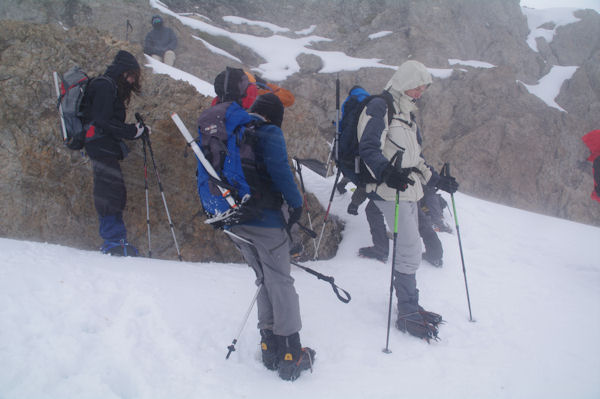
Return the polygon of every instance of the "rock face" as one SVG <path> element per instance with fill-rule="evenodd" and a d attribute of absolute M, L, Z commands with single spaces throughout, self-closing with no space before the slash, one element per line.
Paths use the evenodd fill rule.
<path fill-rule="evenodd" d="M 375 2 L 364 0 L 275 0 L 219 1 L 163 0 L 173 11 L 198 13 L 195 18 L 209 18 L 212 24 L 237 32 L 268 37 L 273 32 L 257 26 L 237 25 L 222 20 L 225 15 L 242 16 L 250 20 L 266 21 L 291 29 L 282 35 L 298 37 L 297 31 L 316 25 L 312 34 L 332 39 L 312 45 L 315 50 L 341 51 L 358 58 L 377 58 L 391 67 L 413 57 L 431 68 L 454 69 L 450 77 L 436 80 L 420 101 L 418 119 L 423 132 L 425 158 L 437 168 L 449 161 L 464 193 L 528 210 L 600 226 L 599 206 L 589 198 L 592 188 L 591 165 L 585 161 L 588 152 L 579 137 L 600 125 L 600 16 L 592 10 L 576 12 L 579 22 L 557 28 L 552 42 L 537 38 L 539 53 L 527 46 L 528 27 L 517 0 L 453 0 L 441 3 L 436 0 L 384 0 Z M 129 49 L 142 61 L 141 45 L 152 15 L 159 12 L 144 1 L 48 0 L 41 3 L 31 0 L 4 0 L 0 6 L 0 19 L 25 21 L 20 23 L 4 21 L 0 43 L 0 112 L 1 236 L 55 242 L 85 248 L 98 247 L 97 222 L 91 201 L 91 166 L 81 156 L 61 146 L 51 73 L 79 63 L 94 74 L 101 73 L 119 48 Z M 186 84 L 144 71 L 143 95 L 133 99 L 129 112 L 140 111 L 156 133 L 152 139 L 159 170 L 183 256 L 188 260 L 237 260 L 237 253 L 222 234 L 205 227 L 196 192 L 193 157 L 183 158 L 185 144 L 169 118 L 176 109 L 191 130 L 200 111 L 210 102 Z M 327 160 L 335 113 L 335 75 L 319 73 L 323 62 L 315 55 L 301 54 L 297 58 L 300 70 L 281 84 L 296 95 L 296 103 L 286 111 L 283 127 L 290 155 Z M 227 65 L 252 69 L 264 61 L 253 51 L 229 39 L 193 30 L 168 15 L 165 22 L 177 32 L 180 42 L 176 66 L 209 82 Z M 122 163 L 128 189 L 127 222 L 132 240 L 143 249 L 147 244 L 141 143 L 134 142 L 131 156 Z M 153 255 L 174 259 L 175 251 L 163 205 L 150 168 Z M 533 85 L 555 65 L 579 67 L 571 79 L 565 82 L 555 100 L 566 112 L 550 107 L 528 92 L 523 83 Z M 379 92 L 394 71 L 382 67 L 339 72 L 343 95 L 356 83 L 373 92 Z M 343 228 L 338 222 L 329 224 L 321 257 L 333 256 Z M 448 59 L 485 61 L 496 67 L 488 69 L 450 65 Z M 213 53 L 191 35 L 197 36 L 239 58 L 244 64 Z M 311 217 L 318 232 L 325 212 L 312 197 Z M 386 30 L 394 33 L 377 39 L 368 39 L 368 35 Z M 134 31 L 126 30 L 128 20 Z"/>
<path fill-rule="evenodd" d="M 67 32 L 55 25 L 41 25 L 6 21 L 0 48 L 2 62 L 0 69 L 0 153 L 1 179 L 0 236 L 52 242 L 87 249 L 99 248 L 98 224 L 92 199 L 92 174 L 90 161 L 79 152 L 70 150 L 62 145 L 52 74 L 52 70 L 65 71 L 75 63 L 86 69 L 91 76 L 102 73 L 119 49 L 129 50 L 141 61 L 143 57 L 140 46 L 118 41 L 94 29 L 74 27 Z M 205 224 L 196 190 L 195 169 L 196 163 L 191 151 L 186 159 L 186 143 L 169 117 L 176 110 L 192 132 L 200 110 L 209 106 L 211 99 L 201 96 L 188 84 L 145 71 L 143 75 L 143 95 L 132 98 L 129 108 L 130 123 L 134 111 L 139 111 L 153 128 L 151 140 L 156 163 L 182 255 L 188 261 L 235 261 L 241 259 L 233 246 L 223 233 L 215 230 Z M 128 200 L 125 216 L 129 239 L 146 255 L 148 250 L 142 142 L 129 142 L 131 154 L 121 163 L 128 192 Z M 177 254 L 160 192 L 150 158 L 148 158 L 149 195 L 152 249 L 154 257 L 174 259 Z M 334 255 L 341 236 L 342 225 L 335 221 L 328 223 L 320 252 L 323 259 Z M 322 221 L 324 214 L 316 199 L 312 197 L 310 210 L 314 223 Z M 313 246 L 305 239 L 308 250 Z"/>

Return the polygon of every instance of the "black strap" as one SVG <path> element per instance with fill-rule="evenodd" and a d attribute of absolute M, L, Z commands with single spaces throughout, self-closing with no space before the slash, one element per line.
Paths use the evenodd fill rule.
<path fill-rule="evenodd" d="M 388 125 L 391 124 L 392 119 L 396 112 L 394 105 L 394 101 L 393 97 L 390 92 L 385 90 L 378 96 L 385 100 L 387 107 Z"/>
<path fill-rule="evenodd" d="M 331 284 L 333 290 L 339 300 L 344 303 L 349 303 L 351 299 L 350 294 L 345 290 L 335 284 L 334 278 L 330 276 L 326 276 L 316 271 L 305 266 L 299 264 L 291 260 L 290 263 L 296 266 L 317 277 L 318 279 L 323 280 Z M 345 297 L 340 294 L 340 289 L 344 293 Z"/>

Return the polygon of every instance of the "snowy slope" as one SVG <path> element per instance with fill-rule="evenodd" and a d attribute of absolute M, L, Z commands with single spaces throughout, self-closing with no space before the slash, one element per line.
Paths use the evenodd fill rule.
<path fill-rule="evenodd" d="M 294 383 L 284 382 L 261 365 L 255 308 L 230 359 L 225 361 L 226 348 L 235 336 L 255 290 L 253 273 L 245 265 L 164 261 L 141 258 L 118 258 L 55 245 L 0 239 L 0 399 L 47 398 L 379 398 L 599 398 L 600 346 L 597 336 L 600 325 L 600 263 L 597 258 L 600 229 L 505 207 L 456 193 L 456 200 L 475 323 L 469 322 L 463 277 L 456 235 L 442 234 L 445 266 L 439 270 L 424 263 L 417 275 L 423 306 L 443 314 L 448 323 L 441 327 L 440 341 L 429 344 L 394 330 L 390 338 L 391 355 L 381 353 L 385 345 L 390 265 L 355 257 L 356 248 L 370 243 L 364 213 L 354 217 L 344 213 L 351 193 L 335 199 L 332 212 L 347 221 L 342 243 L 334 260 L 306 263 L 325 274 L 334 276 L 337 284 L 353 294 L 349 305 L 339 302 L 327 284 L 294 267 L 293 273 L 300 296 L 304 327 L 301 333 L 303 343 L 318 350 L 313 374 L 307 373 Z M 307 185 L 323 202 L 328 200 L 332 179 L 324 180 L 304 168 Z"/>

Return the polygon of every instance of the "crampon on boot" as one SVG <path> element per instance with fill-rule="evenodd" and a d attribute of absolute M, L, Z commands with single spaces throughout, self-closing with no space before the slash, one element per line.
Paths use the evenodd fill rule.
<path fill-rule="evenodd" d="M 261 345 L 262 359 L 263 363 L 267 369 L 272 370 L 277 370 L 279 363 L 280 359 L 277 340 L 275 335 L 273 334 L 272 330 L 262 329 L 260 330 L 261 340 Z"/>
<path fill-rule="evenodd" d="M 436 313 L 425 310 L 423 307 L 419 306 L 419 312 L 425 322 L 432 324 L 436 328 L 441 324 L 445 323 L 442 316 Z"/>
<path fill-rule="evenodd" d="M 280 356 L 282 356 L 279 363 L 278 374 L 281 379 L 289 381 L 295 381 L 300 375 L 302 371 L 311 370 L 315 359 L 316 351 L 308 347 L 301 347 L 300 343 L 299 334 L 296 333 L 286 337 L 278 336 L 278 343 L 280 350 Z"/>
<path fill-rule="evenodd" d="M 431 339 L 438 340 L 438 328 L 434 325 L 424 320 L 419 313 L 406 314 L 408 315 L 399 316 L 396 322 L 396 326 L 400 331 L 409 333 L 411 335 L 425 340 L 429 343 Z"/>

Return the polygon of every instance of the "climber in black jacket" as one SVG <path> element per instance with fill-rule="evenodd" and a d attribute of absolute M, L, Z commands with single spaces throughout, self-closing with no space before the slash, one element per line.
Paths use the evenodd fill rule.
<path fill-rule="evenodd" d="M 137 249 L 128 243 L 126 230 L 123 220 L 123 213 L 126 203 L 126 190 L 119 162 L 126 157 L 128 150 L 122 139 L 134 140 L 141 137 L 144 132 L 150 133 L 150 128 L 142 125 L 125 123 L 126 111 L 132 92 L 139 93 L 141 72 L 139 64 L 133 55 L 121 49 L 103 75 L 92 80 L 87 89 L 82 104 L 82 109 L 87 128 L 85 144 L 85 149 L 93 164 L 94 190 L 94 202 L 99 218 L 99 234 L 105 240 L 100 251 L 116 255 L 137 256 Z"/>

